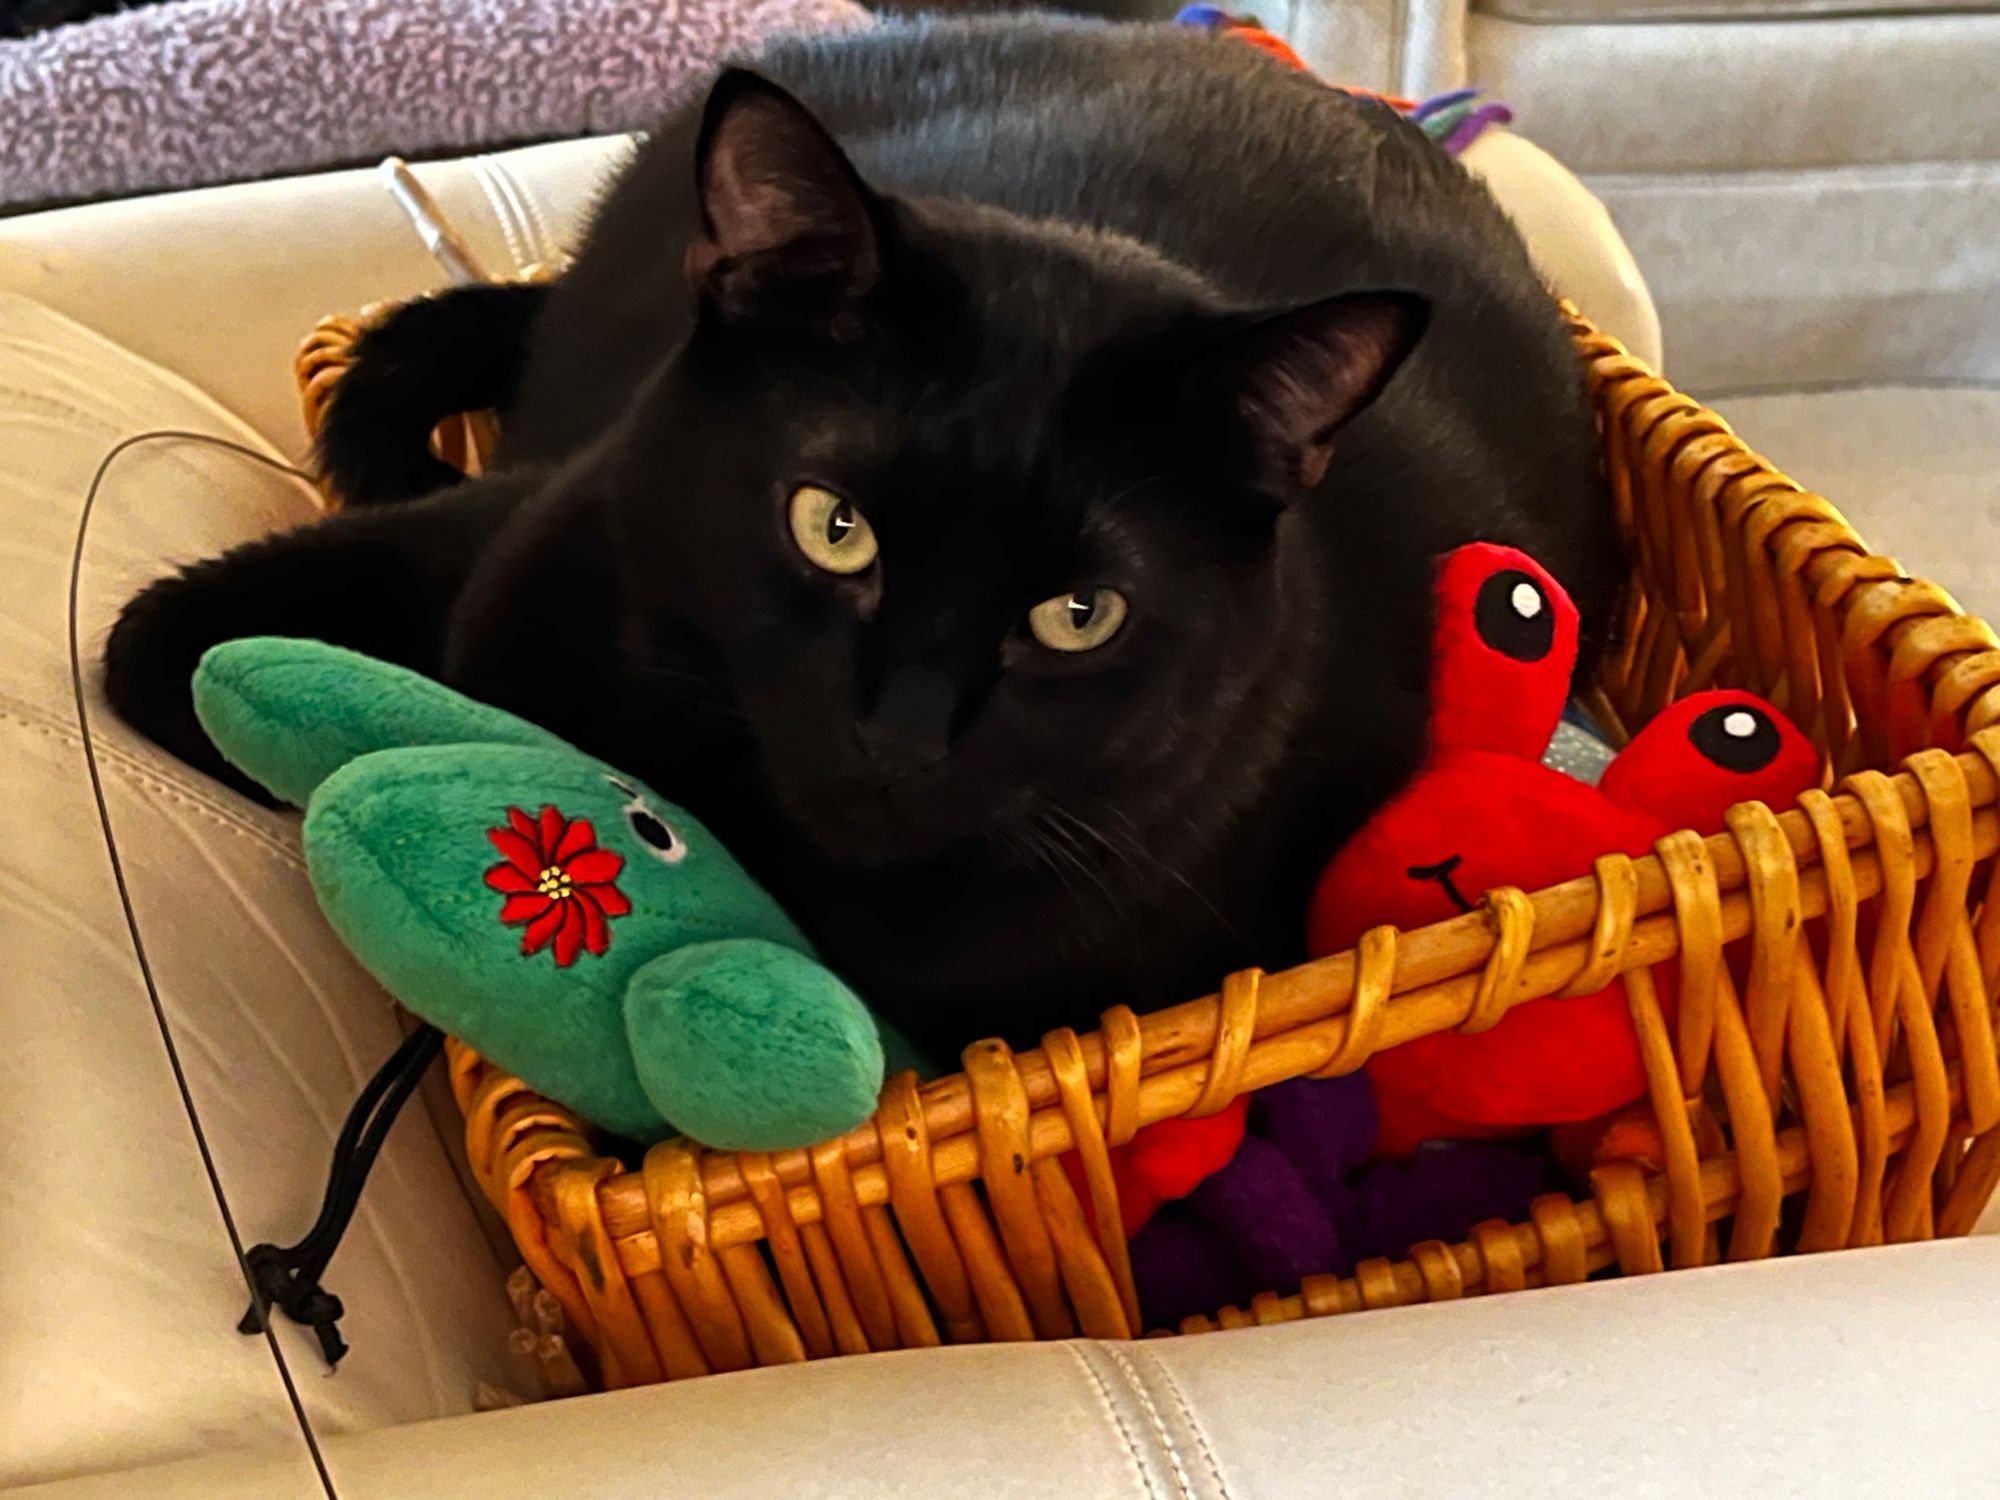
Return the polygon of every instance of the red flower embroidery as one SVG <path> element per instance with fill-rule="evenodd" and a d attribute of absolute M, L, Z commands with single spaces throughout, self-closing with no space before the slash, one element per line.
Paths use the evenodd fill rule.
<path fill-rule="evenodd" d="M 522 943 L 523 956 L 533 955 L 552 942 L 556 966 L 571 966 L 581 948 L 601 957 L 610 944 L 608 919 L 626 915 L 632 906 L 613 883 L 624 865 L 623 855 L 596 847 L 594 827 L 587 819 L 568 820 L 554 806 L 544 806 L 537 821 L 518 808 L 507 809 L 508 826 L 489 829 L 486 835 L 504 860 L 486 871 L 485 883 L 506 897 L 499 916 L 502 924 L 527 924 Z"/>

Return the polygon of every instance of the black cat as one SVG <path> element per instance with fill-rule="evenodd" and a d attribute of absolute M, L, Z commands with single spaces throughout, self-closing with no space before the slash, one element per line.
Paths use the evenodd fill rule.
<path fill-rule="evenodd" d="M 1223 39 L 1041 19 L 923 25 L 779 47 L 664 127 L 610 192 L 571 271 L 547 292 L 479 290 L 415 306 L 368 341 L 335 409 L 325 457 L 349 492 L 383 501 L 195 567 L 134 600 L 107 647 L 108 693 L 130 722 L 196 764 L 226 773 L 191 717 L 187 675 L 206 645 L 246 632 L 318 636 L 402 661 L 547 725 L 689 805 L 770 885 L 838 968 L 941 1058 L 986 1033 L 1024 1042 L 1121 1000 L 1145 1008 L 1207 992 L 1230 967 L 1297 959 L 1309 882 L 1337 841 L 1410 772 L 1423 744 L 1431 558 L 1475 536 L 1532 548 L 1602 620 L 1618 566 L 1579 364 L 1519 240 L 1487 193 L 1412 126 Z M 505 408 L 506 441 L 494 476 L 446 490 L 422 439 L 434 415 L 488 402 Z"/>

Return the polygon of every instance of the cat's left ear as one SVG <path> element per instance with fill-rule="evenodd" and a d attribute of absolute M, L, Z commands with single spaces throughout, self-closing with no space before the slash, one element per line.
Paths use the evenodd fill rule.
<path fill-rule="evenodd" d="M 696 182 L 702 226 L 687 248 L 685 266 L 690 287 L 728 316 L 797 316 L 819 321 L 832 319 L 868 292 L 881 273 L 883 208 L 828 132 L 796 98 L 765 78 L 742 68 L 722 73 L 708 99 L 696 148 Z"/>
<path fill-rule="evenodd" d="M 1380 394 L 1421 336 L 1428 317 L 1428 304 L 1416 294 L 1392 291 L 1347 293 L 1274 316 L 1236 323 L 1202 352 L 1190 376 L 1189 396 L 1208 422 L 1220 415 L 1247 446 L 1255 477 L 1263 488 L 1286 501 L 1314 490 L 1327 472 L 1338 430 Z"/>

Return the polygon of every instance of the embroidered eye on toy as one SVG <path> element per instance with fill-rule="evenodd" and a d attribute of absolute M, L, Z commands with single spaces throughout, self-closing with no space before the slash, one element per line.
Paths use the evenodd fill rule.
<path fill-rule="evenodd" d="M 310 878 L 327 919 L 356 956 L 407 1008 L 602 1127 L 646 1143 L 678 1130 L 721 1149 L 777 1149 L 813 1143 L 858 1125 L 874 1108 L 887 1065 L 914 1061 L 843 983 L 817 961 L 805 937 L 696 819 L 647 788 L 531 725 L 400 668 L 316 642 L 258 638 L 220 645 L 204 658 L 194 684 L 200 719 L 225 756 L 280 796 L 305 807 L 304 844 Z"/>

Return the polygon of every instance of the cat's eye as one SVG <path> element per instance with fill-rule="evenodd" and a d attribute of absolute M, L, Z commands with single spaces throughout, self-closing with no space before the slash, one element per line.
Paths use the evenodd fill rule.
<path fill-rule="evenodd" d="M 805 557 L 821 570 L 847 577 L 863 572 L 875 563 L 880 549 L 871 526 L 852 502 L 832 491 L 808 484 L 794 491 L 789 501 L 789 524 L 794 541 Z"/>
<path fill-rule="evenodd" d="M 1120 592 L 1106 587 L 1090 587 L 1054 597 L 1035 606 L 1029 613 L 1029 627 L 1036 640 L 1051 650 L 1073 653 L 1090 651 L 1106 644 L 1119 630 L 1127 617 L 1127 601 Z"/>

